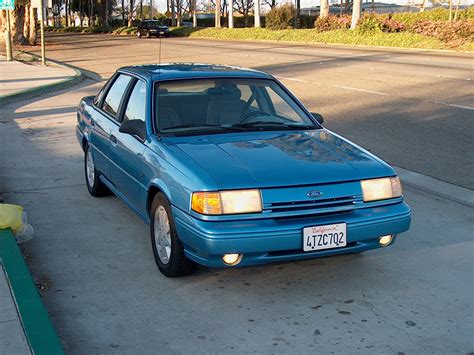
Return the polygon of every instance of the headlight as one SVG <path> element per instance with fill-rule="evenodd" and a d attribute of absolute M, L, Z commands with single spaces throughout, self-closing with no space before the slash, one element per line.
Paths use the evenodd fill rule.
<path fill-rule="evenodd" d="M 364 202 L 374 201 L 393 198 L 398 197 L 402 195 L 402 189 L 400 181 L 398 177 L 388 177 L 386 178 L 382 178 L 366 180 L 361 180 L 361 186 L 363 194 L 363 198 Z"/>
<path fill-rule="evenodd" d="M 216 192 L 194 192 L 192 196 L 192 201 L 191 208 L 196 212 L 208 215 L 233 214 L 247 213 L 262 212 L 262 207 L 261 198 L 259 190 L 253 189 L 255 190 L 239 190 Z"/>

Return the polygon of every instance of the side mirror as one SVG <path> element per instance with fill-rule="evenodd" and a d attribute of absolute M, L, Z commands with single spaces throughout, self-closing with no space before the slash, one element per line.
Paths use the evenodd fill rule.
<path fill-rule="evenodd" d="M 143 140 L 147 139 L 146 138 L 146 125 L 144 121 L 136 119 L 132 120 L 130 120 L 124 121 L 121 125 L 119 129 L 119 133 L 120 132 L 136 136 Z"/>
<path fill-rule="evenodd" d="M 322 115 L 318 113 L 314 112 L 311 112 L 312 115 L 316 120 L 319 124 L 323 124 L 324 123 L 324 119 Z"/>

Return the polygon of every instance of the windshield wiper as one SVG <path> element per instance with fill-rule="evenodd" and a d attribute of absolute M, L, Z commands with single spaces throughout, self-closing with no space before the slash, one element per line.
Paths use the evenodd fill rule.
<path fill-rule="evenodd" d="M 178 129 L 193 128 L 216 128 L 230 130 L 242 130 L 237 127 L 226 126 L 211 124 L 201 124 L 189 123 L 191 124 L 177 125 L 179 126 L 168 127 L 160 130 L 163 130 L 161 131 Z"/>
<path fill-rule="evenodd" d="M 316 126 L 312 125 L 290 124 L 279 121 L 251 121 L 253 122 L 248 122 L 238 123 L 227 126 L 225 127 L 233 127 L 246 128 L 257 127 L 274 126 L 283 127 L 286 129 L 313 129 L 317 128 Z"/>

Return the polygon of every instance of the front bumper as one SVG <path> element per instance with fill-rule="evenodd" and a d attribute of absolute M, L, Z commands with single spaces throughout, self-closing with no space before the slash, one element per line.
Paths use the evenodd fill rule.
<path fill-rule="evenodd" d="M 243 254 L 243 258 L 239 266 L 264 264 L 271 262 L 306 259 L 346 253 L 356 253 L 380 247 L 378 237 L 385 235 L 401 233 L 408 230 L 411 222 L 411 209 L 404 201 L 394 204 L 371 208 L 358 209 L 346 214 L 341 214 L 311 217 L 287 219 L 266 219 L 235 221 L 205 221 L 197 219 L 173 206 L 173 214 L 178 234 L 184 246 L 186 255 L 191 259 L 200 264 L 211 267 L 219 267 L 226 266 L 221 259 L 223 254 L 230 253 L 238 253 Z M 313 226 L 339 223 L 347 223 L 347 247 L 311 252 L 303 252 L 303 228 Z"/>

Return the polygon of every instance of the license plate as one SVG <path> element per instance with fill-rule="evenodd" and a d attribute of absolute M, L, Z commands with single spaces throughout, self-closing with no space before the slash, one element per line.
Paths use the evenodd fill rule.
<path fill-rule="evenodd" d="M 163 32 L 158 33 L 161 35 L 162 35 L 165 33 Z"/>
<path fill-rule="evenodd" d="M 346 226 L 345 222 L 339 224 L 335 224 L 319 226 L 309 227 L 303 229 L 303 251 L 311 251 L 343 247 L 347 245 Z"/>

